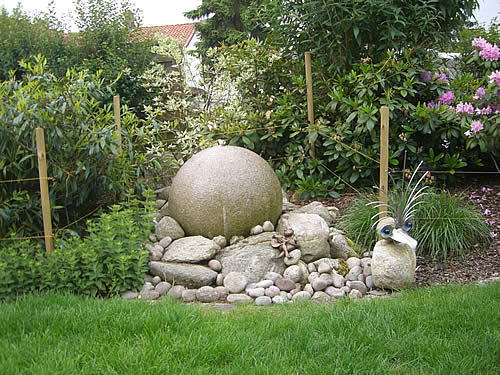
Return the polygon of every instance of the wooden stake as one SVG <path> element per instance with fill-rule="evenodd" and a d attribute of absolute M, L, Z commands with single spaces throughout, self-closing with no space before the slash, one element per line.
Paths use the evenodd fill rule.
<path fill-rule="evenodd" d="M 54 249 L 50 206 L 49 191 L 48 187 L 45 146 L 44 133 L 44 128 L 36 128 L 36 137 L 37 151 L 39 170 L 39 176 L 42 210 L 46 252 L 49 253 Z"/>
<path fill-rule="evenodd" d="M 380 110 L 381 116 L 380 148 L 380 183 L 379 200 L 387 205 L 388 202 L 388 166 L 389 152 L 388 148 L 389 144 L 389 108 L 386 106 L 382 106 Z M 379 206 L 379 212 L 385 211 L 387 210 L 387 206 Z M 378 216 L 381 218 L 387 215 L 382 213 Z"/>
<path fill-rule="evenodd" d="M 117 95 L 113 97 L 114 112 L 114 116 L 116 127 L 117 127 L 116 131 L 117 137 L 117 143 L 119 152 L 121 153 L 122 149 L 121 128 L 121 124 L 120 103 L 120 97 Z"/>
<path fill-rule="evenodd" d="M 305 52 L 305 64 L 306 74 L 307 96 L 308 118 L 309 125 L 311 129 L 314 125 L 314 120 L 313 97 L 312 76 L 311 63 L 311 59 L 310 52 Z M 309 139 L 310 149 L 309 153 L 312 159 L 315 159 L 315 145 L 311 138 Z"/>

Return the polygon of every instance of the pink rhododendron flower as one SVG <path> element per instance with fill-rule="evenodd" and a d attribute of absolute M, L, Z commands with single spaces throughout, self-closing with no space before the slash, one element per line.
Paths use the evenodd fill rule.
<path fill-rule="evenodd" d="M 431 72 L 429 71 L 424 71 L 420 73 L 420 77 L 421 81 L 425 83 L 430 81 L 431 79 Z"/>
<path fill-rule="evenodd" d="M 480 98 L 481 98 L 485 97 L 486 93 L 485 89 L 483 87 L 479 87 L 476 92 L 476 96 Z"/>
<path fill-rule="evenodd" d="M 455 96 L 452 91 L 447 91 L 440 95 L 438 99 L 440 101 L 444 104 L 446 105 L 450 105 L 452 104 L 455 97 Z"/>
<path fill-rule="evenodd" d="M 481 57 L 485 60 L 493 61 L 497 61 L 500 55 L 500 50 L 498 46 L 496 44 L 492 45 L 488 43 L 479 53 L 480 57 Z"/>
<path fill-rule="evenodd" d="M 496 71 L 490 74 L 489 79 L 489 83 L 491 83 L 495 82 L 497 86 L 500 86 L 500 71 Z M 497 95 L 498 97 L 498 92 Z"/>
<path fill-rule="evenodd" d="M 473 121 L 471 124 L 471 130 L 475 133 L 476 133 L 480 131 L 484 128 L 483 124 L 479 121 Z"/>
<path fill-rule="evenodd" d="M 464 132 L 464 135 L 468 136 L 466 137 L 470 137 L 474 134 L 470 131 L 472 130 L 466 130 L 468 131 Z"/>
<path fill-rule="evenodd" d="M 449 83 L 447 77 L 445 73 L 439 72 L 434 74 L 434 79 L 435 79 L 443 83 Z"/>
<path fill-rule="evenodd" d="M 456 113 L 459 114 L 463 113 L 464 114 L 471 114 L 471 116 L 474 112 L 474 108 L 472 104 L 465 102 L 467 103 L 460 102 L 456 107 Z"/>
<path fill-rule="evenodd" d="M 485 39 L 481 37 L 476 37 L 478 38 L 473 39 L 472 44 L 473 47 L 476 47 L 481 49 L 485 47 L 487 43 L 488 44 L 489 44 Z"/>
<path fill-rule="evenodd" d="M 477 108 L 476 109 L 476 114 L 479 115 L 488 115 L 492 113 L 493 111 L 491 107 L 491 106 L 488 105 L 487 107 L 481 109 Z"/>

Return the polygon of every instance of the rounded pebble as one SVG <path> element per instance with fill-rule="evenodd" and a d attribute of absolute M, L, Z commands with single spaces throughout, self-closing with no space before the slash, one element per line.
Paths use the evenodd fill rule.
<path fill-rule="evenodd" d="M 268 288 L 274 284 L 275 283 L 271 280 L 261 280 L 263 281 L 259 281 L 256 285 L 257 288 Z"/>
<path fill-rule="evenodd" d="M 295 283 L 291 280 L 286 278 L 282 278 L 275 281 L 275 285 L 282 291 L 284 291 L 288 292 L 295 288 Z"/>
<path fill-rule="evenodd" d="M 222 265 L 219 261 L 215 259 L 211 259 L 208 263 L 208 267 L 214 271 L 216 272 L 220 272 L 222 269 Z"/>
<path fill-rule="evenodd" d="M 247 284 L 247 280 L 246 276 L 242 273 L 238 272 L 229 272 L 231 273 L 227 274 L 223 281 L 223 285 L 228 289 L 230 293 L 239 293 L 244 290 Z"/>
<path fill-rule="evenodd" d="M 272 304 L 272 299 L 268 296 L 260 296 L 255 299 L 255 304 L 258 306 L 266 306 Z"/>
<path fill-rule="evenodd" d="M 271 221 L 265 221 L 262 226 L 265 232 L 273 232 L 275 230 L 274 226 Z"/>
<path fill-rule="evenodd" d="M 249 296 L 255 298 L 260 297 L 265 295 L 265 289 L 261 287 L 259 287 L 257 288 L 247 289 L 246 292 Z"/>
<path fill-rule="evenodd" d="M 311 295 L 312 296 L 309 292 L 305 291 L 299 291 L 301 292 L 297 292 L 294 296 L 293 294 L 292 300 L 307 300 L 311 299 Z"/>
<path fill-rule="evenodd" d="M 281 291 L 277 286 L 272 285 L 266 289 L 265 290 L 265 295 L 272 298 L 278 295 L 280 295 Z"/>

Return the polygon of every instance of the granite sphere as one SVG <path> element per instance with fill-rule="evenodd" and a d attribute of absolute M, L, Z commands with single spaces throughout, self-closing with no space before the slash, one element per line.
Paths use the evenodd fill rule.
<path fill-rule="evenodd" d="M 199 235 L 209 238 L 221 235 L 226 238 L 230 238 L 236 235 L 248 236 L 251 228 L 266 221 L 270 221 L 275 224 L 281 212 L 282 206 L 282 192 L 280 184 L 274 171 L 268 163 L 254 152 L 240 147 L 230 146 L 218 146 L 203 150 L 195 155 L 182 166 L 174 178 L 169 195 L 169 215 L 175 219 L 182 227 L 187 235 Z"/>

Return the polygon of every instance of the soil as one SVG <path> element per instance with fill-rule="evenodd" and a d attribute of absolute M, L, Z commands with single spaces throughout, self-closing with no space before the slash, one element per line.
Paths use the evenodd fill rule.
<path fill-rule="evenodd" d="M 460 284 L 485 281 L 500 280 L 500 178 L 486 180 L 471 180 L 470 185 L 449 189 L 450 194 L 462 194 L 470 199 L 471 203 L 482 213 L 494 237 L 487 248 L 475 248 L 470 250 L 463 259 L 459 258 L 442 261 L 428 259 L 417 255 L 416 285 L 421 287 L 430 285 L 454 283 Z M 322 200 L 323 205 L 338 207 L 340 220 L 352 202 L 357 197 L 356 193 L 346 191 L 340 194 L 342 198 Z M 311 201 L 295 202 L 300 205 L 306 204 Z"/>

